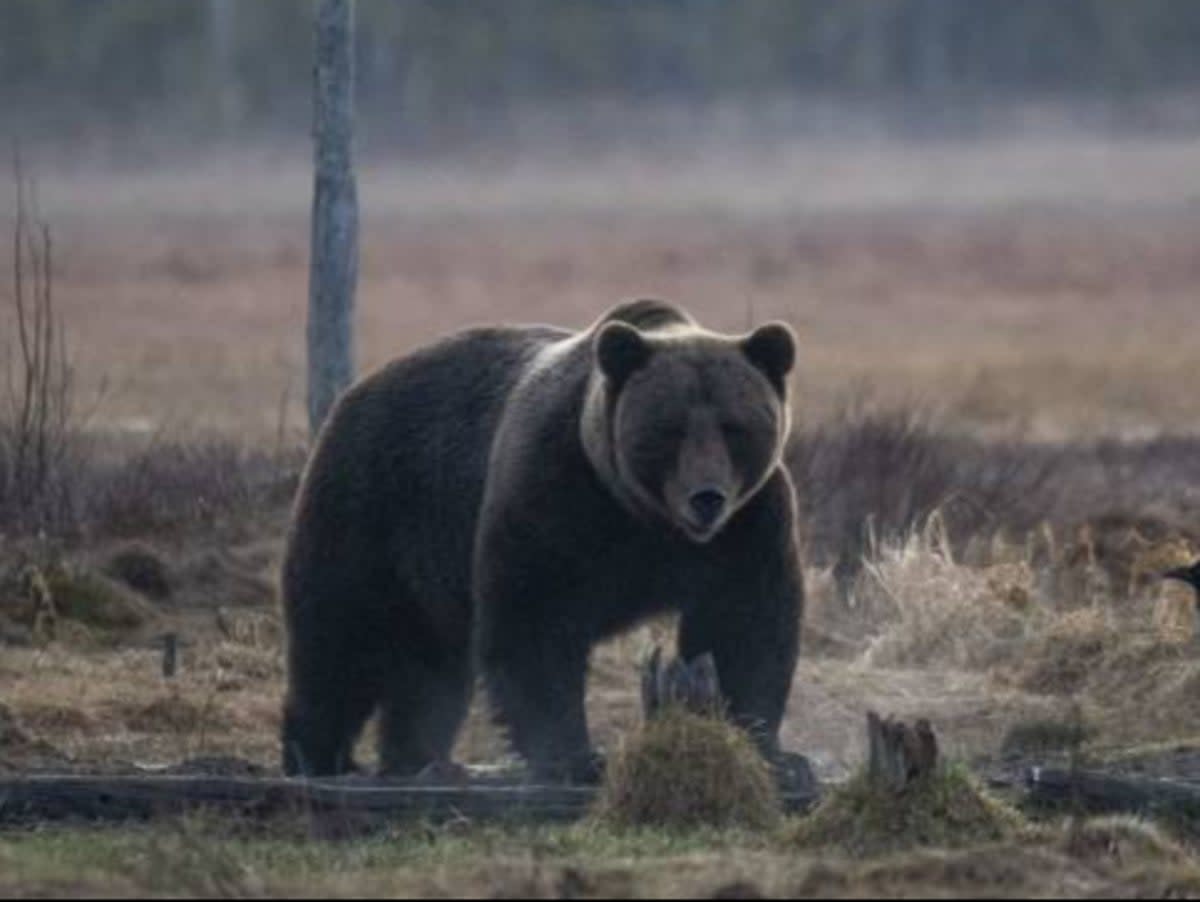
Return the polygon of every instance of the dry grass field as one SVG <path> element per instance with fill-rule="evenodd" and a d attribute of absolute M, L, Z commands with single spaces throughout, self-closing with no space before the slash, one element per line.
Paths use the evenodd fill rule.
<path fill-rule="evenodd" d="M 948 756 L 988 773 L 1064 749 L 1029 745 L 1040 724 L 1083 722 L 1088 760 L 1200 778 L 1200 661 L 1191 599 L 1154 575 L 1200 552 L 1200 347 L 1193 339 L 1200 283 L 1200 192 L 1193 140 L 1098 142 L 1078 138 L 991 145 L 829 147 L 664 160 L 450 161 L 363 166 L 364 239 L 359 321 L 364 368 L 456 328 L 488 321 L 540 321 L 582 327 L 621 297 L 653 294 L 686 303 L 704 323 L 731 332 L 774 317 L 791 321 L 802 340 L 796 408 L 806 450 L 792 463 L 813 503 L 807 639 L 785 730 L 785 745 L 809 755 L 822 778 L 844 779 L 862 763 L 865 711 L 932 719 Z M 89 462 L 71 474 L 73 499 L 62 535 L 35 535 L 0 523 L 0 770 L 152 771 L 190 765 L 253 774 L 274 771 L 283 664 L 273 585 L 288 501 L 303 448 L 303 338 L 307 272 L 307 172 L 303 159 L 285 154 L 107 171 L 52 163 L 38 170 L 40 207 L 55 236 L 57 302 L 65 320 Z M 1142 825 L 1041 826 L 964 849 L 925 848 L 862 860 L 797 845 L 796 830 L 720 835 L 619 834 L 592 826 L 499 833 L 480 826 L 416 827 L 337 846 L 251 830 L 241 840 L 202 818 L 159 831 L 50 829 L 0 835 L 0 895 L 131 892 L 159 894 L 363 893 L 593 895 L 729 893 L 1066 895 L 1200 893 L 1200 858 Z M 613 746 L 638 723 L 635 661 L 670 628 L 656 623 L 605 648 L 596 658 L 590 705 L 600 743 Z M 832 569 L 847 540 L 845 520 L 882 525 L 864 565 L 844 599 Z M 497 761 L 506 749 L 478 712 L 461 739 L 464 761 Z M 132 549 L 163 570 L 170 594 L 155 599 L 116 562 Z M 183 637 L 181 668 L 172 680 L 161 676 L 161 635 Z M 872 426 L 892 416 L 912 425 L 866 449 Z M 54 595 L 53 616 L 39 620 L 34 576 Z M 0 302 L 0 336 L 13 335 L 9 306 Z"/>
<path fill-rule="evenodd" d="M 712 327 L 733 330 L 773 317 L 787 318 L 802 336 L 800 413 L 813 416 L 843 395 L 862 390 L 943 408 L 957 424 L 1040 439 L 1194 430 L 1200 403 L 1187 385 L 1196 360 L 1193 341 L 1200 190 L 1192 140 L 1101 142 L 1079 138 L 980 145 L 817 146 L 806 150 L 698 154 L 697 159 L 461 160 L 364 165 L 360 180 L 364 225 L 359 318 L 362 364 L 368 368 L 452 329 L 489 321 L 545 321 L 582 327 L 618 298 L 649 294 L 684 302 Z M 39 172 L 41 205 L 59 243 L 61 301 L 74 329 L 83 382 L 107 385 L 101 423 L 145 431 L 217 429 L 233 434 L 275 436 L 284 398 L 292 426 L 299 426 L 303 386 L 303 314 L 306 301 L 309 171 L 303 154 L 280 153 L 111 171 L 51 164 Z"/>

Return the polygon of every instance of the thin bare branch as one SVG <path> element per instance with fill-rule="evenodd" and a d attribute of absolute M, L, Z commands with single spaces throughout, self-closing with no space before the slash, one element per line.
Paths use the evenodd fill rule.
<path fill-rule="evenodd" d="M 13 157 L 17 202 L 12 244 L 12 305 L 17 327 L 16 360 L 9 358 L 4 366 L 10 407 L 0 418 L 0 440 L 5 459 L 4 481 L 0 485 L 0 504 L 15 505 L 18 512 L 40 523 L 45 517 L 73 434 L 73 374 L 68 355 L 66 331 L 55 307 L 54 243 L 51 230 L 38 216 L 35 186 L 27 176 L 19 151 Z"/>

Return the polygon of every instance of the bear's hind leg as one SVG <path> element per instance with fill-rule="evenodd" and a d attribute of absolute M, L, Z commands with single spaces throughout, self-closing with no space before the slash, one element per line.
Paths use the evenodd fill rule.
<path fill-rule="evenodd" d="M 552 782 L 596 783 L 600 778 L 602 765 L 590 742 L 585 707 L 586 681 L 589 657 L 587 648 L 554 639 L 566 635 L 568 631 L 551 629 L 539 636 L 536 631 L 495 631 L 484 638 L 483 655 L 487 683 L 495 721 L 505 729 L 514 748 L 527 762 L 537 779 Z"/>
<path fill-rule="evenodd" d="M 353 758 L 354 747 L 363 728 L 379 701 L 379 685 L 369 666 L 360 661 L 356 666 L 343 666 L 346 659 L 329 648 L 292 648 L 290 655 L 290 687 L 285 705 L 282 737 L 284 774 L 291 776 L 336 776 L 354 772 L 356 768 Z"/>
<path fill-rule="evenodd" d="M 383 774 L 395 777 L 413 777 L 432 764 L 445 764 L 451 761 L 455 740 L 469 709 L 473 676 L 467 652 L 451 650 L 431 654 L 431 649 L 397 649 L 384 690 L 379 729 L 380 770 Z"/>

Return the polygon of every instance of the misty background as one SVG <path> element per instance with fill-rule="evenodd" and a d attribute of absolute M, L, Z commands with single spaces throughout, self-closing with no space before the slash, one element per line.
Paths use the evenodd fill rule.
<path fill-rule="evenodd" d="M 605 0 L 474 0 L 359 0 L 357 33 L 360 146 L 365 153 L 443 152 L 466 148 L 651 146 L 668 139 L 762 141 L 793 135 L 976 136 L 996 129 L 1072 126 L 1094 130 L 1137 129 L 1141 134 L 1195 129 L 1200 121 L 1195 95 L 1200 76 L 1200 5 L 1186 0 L 880 0 Z M 68 156 L 86 152 L 120 162 L 216 143 L 307 136 L 310 114 L 312 3 L 289 0 L 159 2 L 155 0 L 9 0 L 0 6 L 0 97 L 8 136 L 55 146 Z"/>
<path fill-rule="evenodd" d="M 541 321 L 582 328 L 621 297 L 655 295 L 685 303 L 705 324 L 730 332 L 773 317 L 791 321 L 804 338 L 801 372 L 806 411 L 831 410 L 853 391 L 947 409 L 955 425 L 991 436 L 1151 435 L 1192 429 L 1200 420 L 1191 382 L 1200 194 L 1200 3 L 1183 0 L 480 0 L 358 0 L 356 153 L 363 226 L 357 324 L 363 371 L 448 332 L 476 323 Z M 54 233 L 58 293 L 81 385 L 107 385 L 97 421 L 151 434 L 188 427 L 272 440 L 301 421 L 312 186 L 312 3 L 295 0 L 4 0 L 0 15 L 0 154 L 20 145 L 41 211 Z M 0 215 L 15 207 L 12 179 L 0 176 Z"/>

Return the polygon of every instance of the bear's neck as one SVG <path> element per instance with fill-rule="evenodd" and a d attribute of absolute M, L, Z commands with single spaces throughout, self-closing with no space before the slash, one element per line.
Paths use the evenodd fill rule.
<path fill-rule="evenodd" d="M 612 399 L 600 375 L 593 373 L 589 379 L 586 391 L 583 414 L 580 420 L 580 438 L 586 457 L 603 485 L 625 510 L 640 519 L 653 513 L 624 483 L 616 460 L 613 427 L 614 419 L 612 407 Z"/>

